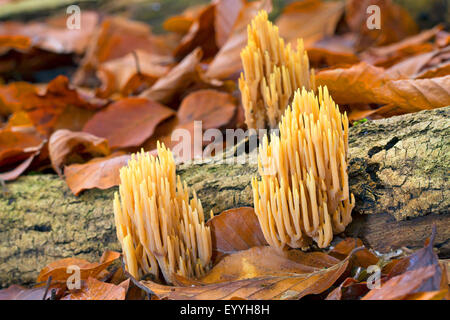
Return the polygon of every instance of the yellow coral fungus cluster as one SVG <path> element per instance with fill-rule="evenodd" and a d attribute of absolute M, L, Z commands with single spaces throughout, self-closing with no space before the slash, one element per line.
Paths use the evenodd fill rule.
<path fill-rule="evenodd" d="M 147 274 L 158 276 L 160 271 L 167 282 L 172 283 L 174 274 L 178 274 L 189 278 L 202 276 L 209 269 L 212 250 L 211 235 L 209 227 L 205 226 L 203 208 L 194 191 L 193 196 L 189 201 L 189 188 L 181 183 L 180 177 L 176 175 L 176 169 L 173 154 L 165 146 L 158 143 L 158 156 L 154 157 L 144 152 L 133 155 L 127 166 L 120 169 L 120 179 L 119 194 L 115 193 L 114 206 L 115 221 L 118 239 L 122 245 L 127 271 L 138 279 Z"/>
<path fill-rule="evenodd" d="M 246 123 L 249 129 L 275 128 L 278 123 L 294 92 L 299 88 L 314 89 L 315 85 L 314 73 L 310 72 L 308 57 L 301 38 L 297 42 L 297 50 L 293 51 L 290 44 L 285 45 L 284 40 L 279 37 L 278 27 L 273 25 L 268 19 L 267 12 L 261 10 L 248 26 L 248 45 L 240 52 L 244 70 L 239 80 L 239 85 L 242 96 L 242 101 L 245 111 Z"/>
<path fill-rule="evenodd" d="M 294 248 L 307 248 L 313 239 L 321 248 L 328 246 L 333 237 L 333 233 L 341 233 L 351 221 L 351 212 L 354 206 L 354 196 L 349 194 L 347 167 L 348 139 L 348 117 L 341 113 L 325 88 L 318 89 L 318 97 L 312 92 L 308 92 L 304 89 L 296 92 L 291 106 L 286 109 L 279 125 L 280 132 L 279 136 L 272 134 L 270 143 L 266 134 L 259 149 L 258 164 L 261 179 L 253 178 L 252 183 L 255 211 L 268 244 L 282 251 L 287 246 Z"/>

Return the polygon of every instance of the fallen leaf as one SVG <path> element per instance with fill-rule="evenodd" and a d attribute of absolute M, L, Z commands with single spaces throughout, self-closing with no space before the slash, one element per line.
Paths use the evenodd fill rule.
<path fill-rule="evenodd" d="M 4 181 L 14 180 L 22 174 L 31 164 L 33 160 L 39 153 L 45 144 L 46 140 L 32 127 L 14 127 L 0 130 L 0 166 L 1 170 L 0 175 L 0 179 Z"/>
<path fill-rule="evenodd" d="M 27 82 L 15 82 L 5 85 L 0 85 L 0 114 L 4 116 L 8 116 L 13 113 L 23 110 L 23 97 L 37 92 L 37 89 L 34 85 Z"/>
<path fill-rule="evenodd" d="M 344 11 L 344 6 L 343 2 L 323 2 L 319 0 L 305 0 L 291 3 L 284 8 L 283 11 L 276 21 L 276 24 L 279 28 L 280 35 L 286 42 L 290 42 L 296 45 L 297 39 L 302 38 L 306 47 L 307 47 L 327 36 L 332 36 L 335 32 L 336 27 Z"/>
<path fill-rule="evenodd" d="M 271 0 L 263 0 L 259 1 L 247 2 L 242 8 L 231 31 L 227 41 L 223 45 L 210 64 L 205 74 L 205 77 L 213 79 L 218 79 L 237 78 L 242 68 L 242 64 L 240 56 L 240 52 L 247 45 L 247 26 L 260 10 L 265 10 L 270 13 L 272 6 Z"/>
<path fill-rule="evenodd" d="M 426 291 L 439 291 L 441 287 L 434 285 L 436 277 L 441 278 L 439 270 L 440 270 L 439 266 L 433 265 L 429 265 L 429 266 L 408 271 L 398 276 L 392 278 L 386 282 L 378 289 L 373 289 L 366 294 L 361 300 L 395 300 L 402 299 L 407 296 L 416 293 Z"/>
<path fill-rule="evenodd" d="M 365 248 L 363 243 L 360 239 L 350 238 L 346 238 L 338 243 L 328 254 L 341 260 L 346 259 L 351 253 L 354 249 L 364 247 L 364 248 L 354 253 L 352 260 L 352 265 L 354 266 L 366 268 L 372 265 L 376 265 L 380 259 L 378 257 L 366 248 Z"/>
<path fill-rule="evenodd" d="M 215 17 L 214 21 L 215 31 L 215 36 L 217 47 L 220 48 L 226 43 L 230 34 L 243 6 L 247 4 L 245 0 L 218 0 L 215 4 Z"/>
<path fill-rule="evenodd" d="M 91 263 L 85 260 L 76 258 L 68 258 L 55 261 L 43 268 L 37 278 L 36 282 L 46 282 L 51 275 L 52 279 L 52 282 L 65 282 L 73 273 L 73 271 L 69 273 L 67 271 L 69 266 L 77 266 L 80 270 L 80 280 L 86 280 L 90 277 L 96 277 L 103 271 L 112 263 L 120 257 L 120 253 L 112 251 L 105 251 L 100 260 L 100 262 Z"/>
<path fill-rule="evenodd" d="M 96 188 L 101 189 L 107 189 L 119 185 L 120 181 L 119 173 L 119 169 L 127 164 L 130 157 L 122 152 L 116 152 L 106 157 L 100 158 L 95 158 L 84 164 L 73 164 L 64 168 L 64 173 L 68 187 L 70 188 L 74 195 L 79 195 L 80 192 L 84 190 Z"/>
<path fill-rule="evenodd" d="M 45 287 L 30 288 L 26 288 L 18 285 L 12 285 L 6 289 L 0 290 L 0 300 L 43 300 L 46 291 Z M 48 293 L 46 297 L 48 299 Z"/>
<path fill-rule="evenodd" d="M 62 129 L 53 133 L 49 140 L 49 154 L 52 166 L 57 173 L 62 177 L 62 166 L 69 165 L 75 163 L 82 163 L 95 157 L 106 156 L 110 154 L 110 150 L 106 139 L 98 137 L 88 133 L 82 132 L 73 132 L 69 130 Z"/>
<path fill-rule="evenodd" d="M 207 6 L 202 4 L 190 7 L 188 7 L 181 15 L 172 16 L 165 20 L 163 24 L 163 28 L 167 31 L 174 32 L 184 35 L 188 32 L 191 26 L 200 13 Z"/>
<path fill-rule="evenodd" d="M 388 104 L 388 106 L 378 109 L 376 113 L 385 117 L 436 108 L 444 107 L 450 105 L 450 76 L 436 78 L 424 79 L 391 80 L 382 87 L 373 89 L 376 98 L 375 102 L 381 104 Z"/>
<path fill-rule="evenodd" d="M 407 11 L 402 7 L 396 4 L 391 0 L 346 0 L 346 20 L 351 30 L 359 35 L 359 40 L 357 45 L 358 49 L 363 49 L 372 46 L 378 46 L 390 44 L 401 40 L 409 36 L 417 33 L 418 29 L 417 25 Z M 369 29 L 367 21 L 369 15 L 366 10 L 370 5 L 375 5 L 379 7 L 380 15 L 380 22 L 381 28 Z"/>
<path fill-rule="evenodd" d="M 373 66 L 364 62 L 345 68 L 337 68 L 319 71 L 316 75 L 316 82 L 318 86 L 327 86 L 334 101 L 339 104 L 354 104 L 365 103 L 367 104 L 380 102 L 375 92 L 375 88 L 382 88 L 391 80 L 400 78 L 385 72 L 383 68 Z M 353 94 L 348 94 L 350 92 Z"/>
<path fill-rule="evenodd" d="M 217 261 L 221 256 L 228 254 L 249 249 L 253 247 L 268 245 L 260 227 L 259 222 L 253 208 L 249 207 L 243 207 L 241 208 L 229 209 L 214 217 L 207 222 L 207 224 L 211 229 L 211 233 L 213 252 L 213 261 Z"/>
<path fill-rule="evenodd" d="M 323 269 L 308 273 L 303 273 L 307 268 L 297 266 L 297 272 L 295 272 L 295 263 L 285 263 L 288 267 L 285 273 L 281 272 L 275 275 L 272 273 L 279 269 L 263 270 L 256 270 L 250 265 L 248 269 L 244 271 L 244 275 L 251 276 L 257 276 L 254 278 L 184 287 L 177 287 L 161 285 L 150 281 L 140 281 L 140 287 L 144 290 L 162 299 L 185 300 L 228 300 L 234 298 L 258 300 L 275 300 L 298 299 L 310 294 L 319 294 L 331 287 L 347 268 L 348 260 L 344 260 L 329 268 Z M 244 259 L 246 252 L 256 252 L 261 248 L 253 248 L 243 252 L 239 252 L 229 256 L 225 259 L 234 259 L 235 254 L 238 259 Z M 263 263 L 267 262 L 270 267 L 270 260 L 274 256 L 266 256 Z M 222 279 L 226 279 L 226 274 L 221 274 Z M 261 263 L 261 257 L 254 262 Z M 238 278 L 243 276 L 238 271 Z M 262 250 L 272 250 L 268 247 Z M 211 273 L 215 272 L 213 267 Z M 234 272 L 232 269 L 227 272 Z M 225 264 L 227 260 L 222 260 Z M 263 273 L 259 277 L 259 272 Z"/>
<path fill-rule="evenodd" d="M 138 50 L 120 58 L 108 61 L 100 66 L 98 72 L 106 72 L 107 76 L 102 78 L 111 83 L 103 83 L 102 87 L 107 88 L 98 93 L 102 97 L 107 97 L 115 92 L 119 92 L 125 96 L 138 94 L 153 85 L 158 79 L 166 74 L 169 70 L 169 65 L 172 61 L 172 57 L 160 56 L 151 54 Z"/>
<path fill-rule="evenodd" d="M 157 125 L 162 121 L 175 114 L 172 110 L 154 101 L 144 98 L 126 98 L 113 103 L 103 110 L 95 114 L 84 126 L 83 131 L 108 140 L 109 144 L 112 149 L 140 146 L 147 139 L 152 136 Z"/>
<path fill-rule="evenodd" d="M 139 96 L 163 103 L 169 103 L 174 97 L 182 92 L 191 84 L 192 84 L 197 77 L 197 67 L 203 55 L 201 48 L 197 48 L 183 59 L 179 64 L 169 71 L 166 75 L 162 77 L 150 88 L 142 92 Z"/>
<path fill-rule="evenodd" d="M 203 150 L 197 150 L 194 139 L 201 138 L 200 147 L 211 142 L 209 141 L 203 141 L 203 137 L 202 132 L 195 132 L 195 120 L 201 123 L 198 129 L 204 131 L 210 129 L 216 129 L 226 125 L 232 120 L 236 112 L 237 107 L 234 97 L 230 94 L 209 89 L 195 91 L 184 98 L 177 113 L 177 116 L 163 123 L 157 128 L 153 137 L 145 142 L 144 149 L 150 151 L 156 149 L 157 141 L 163 142 L 166 146 L 174 151 L 178 161 L 188 161 L 199 155 L 197 153 Z M 183 143 L 183 154 L 181 155 L 173 150 L 173 146 Z M 189 153 L 185 152 L 184 147 L 191 148 Z M 171 135 L 178 129 L 176 137 Z"/>
<path fill-rule="evenodd" d="M 126 294 L 130 280 L 123 281 L 124 283 L 117 285 L 107 283 L 97 280 L 93 277 L 89 277 L 86 282 L 82 285 L 81 289 L 72 292 L 62 298 L 61 300 L 125 300 Z"/>
<path fill-rule="evenodd" d="M 201 48 L 204 55 L 203 58 L 208 58 L 212 57 L 217 53 L 218 49 L 216 44 L 214 26 L 215 8 L 215 4 L 211 4 L 203 8 L 190 27 L 188 33 L 183 38 L 173 54 L 178 58 L 183 58 L 195 49 L 199 47 Z"/>
<path fill-rule="evenodd" d="M 369 288 L 367 287 L 367 283 L 363 282 L 359 282 L 352 278 L 348 278 L 343 282 L 326 297 L 326 300 L 357 300 L 368 292 Z"/>

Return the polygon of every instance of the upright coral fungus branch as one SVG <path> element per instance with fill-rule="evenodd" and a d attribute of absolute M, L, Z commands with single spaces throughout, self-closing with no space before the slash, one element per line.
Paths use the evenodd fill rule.
<path fill-rule="evenodd" d="M 309 90 L 315 87 L 314 73 L 310 71 L 308 57 L 302 39 L 298 39 L 296 51 L 292 49 L 290 44 L 285 45 L 284 40 L 279 37 L 278 27 L 270 22 L 266 11 L 261 11 L 252 21 L 248 28 L 248 45 L 240 52 L 244 70 L 239 80 L 239 85 L 242 96 L 242 100 L 245 111 L 245 117 L 248 128 L 259 129 L 268 127 L 272 128 L 276 127 L 295 90 L 304 87 Z"/>
<path fill-rule="evenodd" d="M 348 141 L 348 119 L 346 114 L 341 114 L 338 107 L 333 101 L 326 87 L 318 90 L 318 97 L 312 92 L 308 92 L 304 89 L 296 92 L 291 107 L 287 108 L 279 124 L 280 136 L 272 134 L 270 143 L 266 134 L 259 149 L 258 164 L 261 180 L 253 177 L 252 184 L 255 210 L 267 242 L 281 251 L 287 246 L 294 248 L 307 248 L 313 239 L 320 247 L 327 247 L 333 238 L 333 233 L 342 232 L 351 221 L 351 212 L 354 206 L 354 196 L 349 194 L 347 167 Z"/>
<path fill-rule="evenodd" d="M 160 270 L 165 280 L 169 283 L 173 282 L 173 275 L 177 274 L 187 277 L 199 277 L 205 273 L 210 266 L 212 247 L 210 229 L 204 223 L 204 215 L 201 203 L 194 192 L 191 200 L 189 200 L 189 190 L 185 183 L 181 183 L 180 177 L 176 175 L 175 163 L 171 151 L 158 143 L 158 156 L 154 157 L 144 152 L 133 155 L 127 166 L 122 168 L 120 172 L 120 179 L 119 194 L 115 193 L 114 207 L 115 219 L 118 238 L 122 245 L 127 269 L 134 277 L 139 278 L 146 274 L 151 274 L 158 276 Z"/>

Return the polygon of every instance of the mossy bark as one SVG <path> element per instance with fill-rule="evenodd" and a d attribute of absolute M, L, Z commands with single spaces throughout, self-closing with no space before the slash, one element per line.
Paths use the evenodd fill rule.
<path fill-rule="evenodd" d="M 445 108 L 365 123 L 349 129 L 349 174 L 351 189 L 357 201 L 353 214 L 354 220 L 346 230 L 347 235 L 361 238 L 367 245 L 380 251 L 387 251 L 404 246 L 419 248 L 430 234 L 433 223 L 438 227 L 436 244 L 442 257 L 450 257 L 450 188 L 448 178 L 448 170 L 450 163 L 450 107 Z M 106 190 L 90 190 L 75 198 L 63 180 L 56 175 L 24 175 L 16 181 L 6 184 L 0 195 L 0 288 L 15 283 L 30 283 L 34 281 L 40 269 L 54 260 L 69 257 L 77 257 L 96 262 L 105 249 L 121 250 L 116 239 L 112 206 L 113 193 L 117 188 Z M 182 165 L 177 172 L 195 189 L 204 206 L 206 213 L 212 210 L 217 214 L 226 209 L 241 206 L 252 206 L 251 177 L 258 173 L 255 163 L 240 164 L 218 163 L 217 159 L 207 163 Z"/>

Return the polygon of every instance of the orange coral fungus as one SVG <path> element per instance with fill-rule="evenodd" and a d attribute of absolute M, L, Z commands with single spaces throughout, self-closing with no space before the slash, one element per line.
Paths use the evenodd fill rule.
<path fill-rule="evenodd" d="M 127 269 L 134 277 L 139 278 L 146 274 L 158 275 L 160 270 L 165 280 L 169 283 L 173 282 L 173 275 L 177 274 L 187 277 L 200 277 L 209 269 L 212 251 L 211 236 L 209 227 L 205 226 L 203 208 L 194 191 L 191 201 L 189 198 L 189 189 L 176 174 L 175 162 L 171 151 L 158 143 L 158 156 L 154 157 L 144 152 L 133 155 L 127 166 L 121 169 L 119 193 L 115 193 L 114 210 L 118 238 L 122 245 Z"/>
<path fill-rule="evenodd" d="M 261 10 L 248 27 L 248 42 L 246 47 L 242 50 L 241 55 L 244 70 L 239 80 L 239 85 L 242 96 L 242 101 L 245 111 L 245 117 L 248 128 L 258 129 L 268 127 L 275 128 L 296 89 L 304 87 L 309 90 L 315 87 L 314 73 L 310 72 L 308 57 L 301 39 L 297 42 L 297 50 L 293 51 L 290 44 L 285 45 L 284 40 L 279 37 L 278 27 L 273 25 L 268 19 L 267 12 Z"/>
<path fill-rule="evenodd" d="M 333 238 L 333 233 L 341 233 L 351 221 L 351 214 L 354 204 L 354 196 L 349 194 L 347 167 L 348 139 L 348 120 L 346 114 L 341 114 L 325 87 L 318 90 L 319 96 L 304 89 L 296 91 L 291 107 L 287 108 L 279 125 L 281 135 L 272 134 L 270 143 L 266 134 L 259 149 L 258 164 L 261 180 L 253 177 L 252 184 L 255 210 L 267 242 L 281 251 L 287 246 L 295 248 L 308 248 L 312 238 L 321 247 L 327 247 Z"/>

